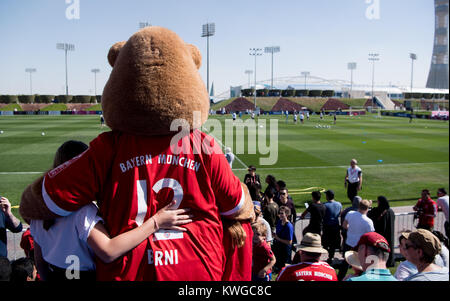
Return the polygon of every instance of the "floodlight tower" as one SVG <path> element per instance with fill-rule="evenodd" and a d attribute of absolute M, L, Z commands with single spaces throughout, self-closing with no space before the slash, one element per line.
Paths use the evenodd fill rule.
<path fill-rule="evenodd" d="M 146 27 L 148 27 L 153 26 L 148 22 L 139 22 L 139 28 L 142 29 Z"/>
<path fill-rule="evenodd" d="M 256 111 L 257 106 L 256 101 L 256 96 L 257 92 L 256 85 L 256 66 L 257 56 L 261 56 L 262 54 L 262 49 L 260 48 L 251 48 L 250 51 L 249 55 L 254 56 L 255 58 L 254 75 L 254 106 Z"/>
<path fill-rule="evenodd" d="M 370 62 L 371 60 L 373 64 L 372 71 L 372 109 L 374 106 L 374 84 L 375 66 L 375 62 L 380 60 L 379 55 L 378 53 L 369 53 L 369 57 L 368 59 Z"/>
<path fill-rule="evenodd" d="M 435 10 L 435 28 L 433 50 L 431 64 L 426 86 L 427 88 L 444 89 L 449 89 L 449 0 L 434 0 Z"/>
<path fill-rule="evenodd" d="M 207 86 L 208 96 L 210 92 L 209 89 L 209 37 L 215 35 L 215 23 L 207 23 L 202 25 L 202 36 L 200 37 L 206 37 L 207 39 Z"/>
<path fill-rule="evenodd" d="M 411 63 L 411 92 L 410 90 L 411 94 L 413 90 L 413 78 L 414 64 L 414 60 L 417 60 L 417 55 L 414 53 L 410 53 Z"/>
<path fill-rule="evenodd" d="M 265 47 L 265 53 L 271 53 L 271 89 L 273 89 L 273 54 L 276 53 L 280 52 L 280 47 L 278 46 L 271 46 L 269 47 Z"/>
<path fill-rule="evenodd" d="M 26 68 L 25 71 L 26 72 L 30 73 L 30 95 L 32 95 L 32 73 L 36 72 L 37 70 L 34 68 Z"/>
<path fill-rule="evenodd" d="M 75 46 L 73 44 L 63 43 L 58 43 L 57 42 L 56 47 L 58 50 L 64 50 L 65 52 L 65 63 L 66 81 L 66 95 L 68 95 L 68 79 L 67 60 L 67 52 L 69 51 L 73 51 L 75 50 Z"/>
<path fill-rule="evenodd" d="M 306 86 L 307 78 L 310 74 L 310 72 L 304 71 L 306 72 L 301 72 L 301 75 L 305 77 L 304 88 L 306 91 Z"/>
<path fill-rule="evenodd" d="M 355 70 L 357 66 L 357 63 L 355 62 L 351 62 L 349 63 L 348 64 L 348 68 L 351 72 L 351 80 L 350 95 L 349 95 L 351 99 L 353 84 L 353 70 Z"/>
<path fill-rule="evenodd" d="M 95 97 L 97 95 L 96 88 L 96 76 L 98 72 L 99 74 L 100 70 L 101 69 L 92 69 L 91 72 L 94 73 L 94 91 L 95 95 L 94 93 Z"/>
<path fill-rule="evenodd" d="M 249 75 L 248 76 L 248 86 L 250 89 L 250 75 L 254 73 L 253 72 L 252 70 L 245 70 L 245 74 Z"/>

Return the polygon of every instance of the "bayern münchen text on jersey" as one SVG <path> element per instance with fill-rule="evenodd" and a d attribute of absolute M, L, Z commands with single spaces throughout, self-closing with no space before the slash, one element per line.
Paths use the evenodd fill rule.
<path fill-rule="evenodd" d="M 173 165 L 179 166 L 193 170 L 197 172 L 202 164 L 183 156 L 175 155 L 170 155 L 160 154 L 155 162 L 158 164 Z M 128 170 L 132 170 L 136 167 L 145 166 L 143 165 L 153 164 L 152 156 L 149 154 L 137 156 L 129 159 L 124 162 L 119 163 L 120 168 L 123 173 L 127 172 Z"/>

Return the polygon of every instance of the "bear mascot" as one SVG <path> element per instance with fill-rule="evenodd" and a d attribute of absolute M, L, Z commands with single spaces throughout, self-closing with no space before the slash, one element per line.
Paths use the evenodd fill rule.
<path fill-rule="evenodd" d="M 128 253 L 111 263 L 106 264 L 96 259 L 97 280 L 156 281 L 166 280 L 177 281 L 222 281 L 227 259 L 223 244 L 224 232 L 222 220 L 246 224 L 255 219 L 253 205 L 247 188 L 233 173 L 218 143 L 210 136 L 200 131 L 201 126 L 207 121 L 209 109 L 209 97 L 198 71 L 201 64 L 201 54 L 195 46 L 186 43 L 175 33 L 165 28 L 153 26 L 142 29 L 129 38 L 128 42 L 119 42 L 112 46 L 108 54 L 108 61 L 113 68 L 103 92 L 101 103 L 105 120 L 111 131 L 105 132 L 90 142 L 89 147 L 84 153 L 46 173 L 26 188 L 22 195 L 20 213 L 25 220 L 38 219 L 44 220 L 68 215 L 93 201 L 97 201 L 99 212 L 111 237 L 137 227 L 170 202 L 174 202 L 173 209 L 189 208 L 194 221 L 184 226 L 187 232 L 160 229 Z M 239 238 L 245 240 L 245 234 Z"/>

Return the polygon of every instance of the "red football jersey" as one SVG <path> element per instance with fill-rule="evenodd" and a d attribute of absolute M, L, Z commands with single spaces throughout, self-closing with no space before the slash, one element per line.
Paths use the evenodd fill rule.
<path fill-rule="evenodd" d="M 325 262 L 304 262 L 297 264 L 288 266 L 282 270 L 277 278 L 277 281 L 337 281 L 337 276 L 335 270 Z"/>
<path fill-rule="evenodd" d="M 437 205 L 435 201 L 430 198 L 429 198 L 425 200 L 419 199 L 416 205 L 416 207 L 420 209 L 422 212 L 419 216 L 419 220 L 418 224 L 423 226 L 434 227 L 434 220 L 436 216 L 437 212 Z"/>
<path fill-rule="evenodd" d="M 223 277 L 222 280 L 225 281 L 251 281 L 252 263 L 252 247 L 253 231 L 250 222 L 240 222 L 246 234 L 246 238 L 244 246 L 240 248 L 232 248 L 231 236 L 226 229 L 224 235 L 224 240 L 223 242 L 226 255 L 226 259 Z"/>
<path fill-rule="evenodd" d="M 97 259 L 97 280 L 221 280 L 224 263 L 224 250 L 222 245 L 223 231 L 220 215 L 231 215 L 237 212 L 243 205 L 245 198 L 239 179 L 234 175 L 220 148 L 211 137 L 199 131 L 194 131 L 177 142 L 170 136 L 143 137 L 117 132 L 109 132 L 100 135 L 90 143 L 90 147 L 84 153 L 49 172 L 43 181 L 43 197 L 49 209 L 58 215 L 65 216 L 94 200 L 98 201 L 99 211 L 106 224 L 109 234 L 113 237 L 137 227 L 171 201 L 176 200 L 174 208 L 191 208 L 190 213 L 194 215 L 194 222 L 185 226 L 187 232 L 168 231 L 160 230 L 152 235 L 138 246 L 110 264 L 105 264 Z"/>
<path fill-rule="evenodd" d="M 254 245 L 253 248 L 253 259 L 252 274 L 257 275 L 263 268 L 269 264 L 274 255 L 272 250 L 270 246 L 269 246 L 267 242 L 263 241 L 260 245 Z M 269 274 L 273 271 L 271 269 L 267 271 L 267 274 Z"/>

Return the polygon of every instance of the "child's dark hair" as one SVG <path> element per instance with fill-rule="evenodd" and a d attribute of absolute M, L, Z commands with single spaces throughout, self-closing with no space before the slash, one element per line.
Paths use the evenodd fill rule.
<path fill-rule="evenodd" d="M 11 277 L 11 281 L 14 282 L 25 282 L 27 281 L 27 277 L 32 278 L 33 278 L 34 266 L 34 261 L 30 258 L 24 257 L 16 260 L 11 263 L 12 270 Z"/>
<path fill-rule="evenodd" d="M 70 140 L 63 143 L 57 150 L 54 158 L 53 169 L 60 165 L 68 161 L 81 154 L 88 149 L 88 145 L 80 141 Z M 44 229 L 48 230 L 54 223 L 54 220 L 44 220 L 43 225 Z"/>
<path fill-rule="evenodd" d="M 79 155 L 88 149 L 88 145 L 80 141 L 70 140 L 62 144 L 58 149 L 55 155 L 53 166 L 54 168 L 66 162 Z"/>

